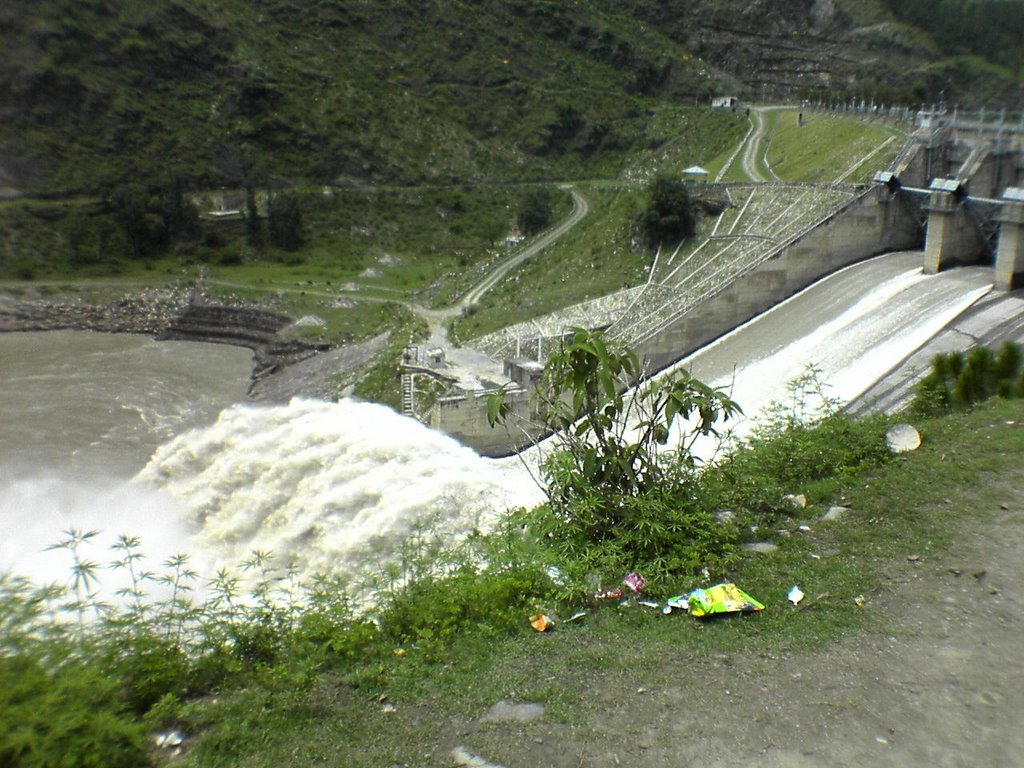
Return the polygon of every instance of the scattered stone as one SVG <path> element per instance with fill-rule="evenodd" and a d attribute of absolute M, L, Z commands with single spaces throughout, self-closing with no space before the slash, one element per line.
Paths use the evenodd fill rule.
<path fill-rule="evenodd" d="M 175 731 L 158 734 L 153 738 L 158 748 L 172 748 L 180 746 L 183 742 L 184 738 L 179 732 Z"/>
<path fill-rule="evenodd" d="M 792 494 L 787 494 L 784 498 L 794 509 L 804 509 L 807 505 L 807 500 L 805 494 L 800 494 L 796 495 Z"/>
<path fill-rule="evenodd" d="M 821 518 L 822 521 L 834 521 L 839 519 L 849 511 L 850 507 L 834 505 L 829 508 Z"/>
<path fill-rule="evenodd" d="M 751 542 L 742 545 L 742 549 L 746 551 L 762 554 L 766 554 L 774 552 L 778 549 L 778 545 L 770 542 Z"/>
<path fill-rule="evenodd" d="M 887 446 L 894 453 L 902 453 L 916 450 L 921 444 L 921 437 L 918 431 L 912 425 L 904 423 L 899 423 L 890 428 L 886 435 Z"/>
<path fill-rule="evenodd" d="M 545 708 L 543 704 L 532 702 L 513 702 L 506 700 L 500 700 L 486 713 L 481 717 L 480 722 L 507 721 L 511 720 L 523 722 L 531 721 L 540 717 L 544 714 Z"/>
<path fill-rule="evenodd" d="M 295 328 L 317 327 L 319 328 L 326 327 L 327 323 L 323 318 L 313 315 L 305 315 L 293 323 L 290 327 Z"/>
<path fill-rule="evenodd" d="M 716 513 L 716 517 L 720 525 L 728 525 L 734 522 L 736 517 L 735 511 L 727 509 L 725 510 L 721 510 Z"/>

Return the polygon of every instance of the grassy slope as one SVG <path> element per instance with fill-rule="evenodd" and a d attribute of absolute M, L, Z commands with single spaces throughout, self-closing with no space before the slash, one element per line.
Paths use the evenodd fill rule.
<path fill-rule="evenodd" d="M 732 579 L 768 606 L 763 615 L 701 624 L 684 616 L 665 617 L 645 608 L 593 607 L 582 622 L 560 627 L 550 636 L 538 636 L 523 619 L 523 629 L 511 638 L 469 636 L 439 658 L 416 646 L 360 676 L 321 680 L 311 692 L 266 708 L 257 722 L 248 716 L 264 695 L 252 690 L 215 705 L 225 719 L 190 762 L 195 765 L 277 766 L 323 764 L 369 766 L 395 763 L 412 766 L 446 765 L 452 743 L 467 743 L 472 750 L 504 765 L 517 765 L 525 750 L 535 749 L 530 738 L 560 733 L 577 742 L 594 740 L 593 748 L 634 747 L 640 732 L 616 733 L 616 725 L 637 690 L 672 691 L 692 702 L 708 694 L 705 686 L 742 687 L 722 658 L 747 656 L 765 661 L 825 650 L 844 636 L 901 635 L 900 617 L 870 610 L 875 602 L 894 602 L 909 553 L 939 564 L 960 530 L 984 524 L 987 512 L 1006 500 L 1000 489 L 1024 482 L 1017 457 L 1024 451 L 1024 430 L 1019 429 L 1020 401 L 991 403 L 968 415 L 921 423 L 924 447 L 880 470 L 825 487 L 793 489 L 807 493 L 812 505 L 784 525 L 788 530 L 809 521 L 812 532 L 781 539 L 782 547 L 775 554 L 747 557 L 713 579 Z M 471 724 L 500 699 L 539 701 L 548 707 L 542 721 L 510 729 Z M 851 504 L 854 510 L 840 522 L 816 525 L 815 519 L 832 503 Z M 808 595 L 805 608 L 794 610 L 785 600 L 791 585 L 800 583 Z M 383 715 L 378 699 L 383 695 L 397 711 Z M 855 605 L 856 595 L 867 596 L 867 608 Z M 543 749 L 558 749 L 558 743 L 546 739 Z"/>
<path fill-rule="evenodd" d="M 800 110 L 788 109 L 769 113 L 769 129 L 770 141 L 766 158 L 774 173 L 786 182 L 812 181 L 827 182 L 841 180 L 853 183 L 868 183 L 875 171 L 888 167 L 905 141 L 902 132 L 881 122 L 866 122 L 807 111 L 803 112 L 805 124 L 799 125 Z M 875 153 L 884 144 L 883 148 Z"/>

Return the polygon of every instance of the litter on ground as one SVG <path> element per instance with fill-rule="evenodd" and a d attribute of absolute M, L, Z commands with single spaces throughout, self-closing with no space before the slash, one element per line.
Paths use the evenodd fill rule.
<path fill-rule="evenodd" d="M 728 613 L 750 613 L 764 610 L 764 605 L 759 602 L 732 583 L 723 583 L 706 589 L 694 589 L 687 597 L 690 614 L 697 617 Z"/>

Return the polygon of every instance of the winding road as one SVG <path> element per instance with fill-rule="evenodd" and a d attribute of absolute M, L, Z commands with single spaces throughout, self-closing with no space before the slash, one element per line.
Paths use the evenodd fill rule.
<path fill-rule="evenodd" d="M 478 303 L 482 297 L 512 270 L 562 237 L 583 220 L 589 212 L 588 202 L 574 189 L 568 187 L 573 199 L 573 209 L 568 217 L 559 224 L 545 232 L 535 241 L 513 256 L 503 261 L 475 286 L 469 290 L 455 306 L 459 312 Z"/>
<path fill-rule="evenodd" d="M 573 198 L 573 208 L 569 216 L 555 226 L 544 232 L 534 241 L 518 252 L 500 262 L 482 279 L 465 293 L 460 300 L 451 306 L 441 309 L 430 309 L 410 302 L 407 306 L 420 317 L 427 321 L 430 328 L 429 345 L 450 349 L 450 343 L 448 339 L 448 322 L 479 302 L 483 296 L 503 279 L 509 272 L 540 252 L 565 235 L 576 226 L 588 215 L 589 207 L 585 199 L 573 188 L 568 188 Z"/>

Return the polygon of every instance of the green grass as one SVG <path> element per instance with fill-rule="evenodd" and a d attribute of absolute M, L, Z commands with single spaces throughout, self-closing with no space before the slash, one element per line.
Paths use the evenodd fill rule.
<path fill-rule="evenodd" d="M 803 110 L 804 124 L 798 125 L 799 110 L 788 109 L 767 112 L 767 123 L 770 142 L 766 158 L 773 172 L 787 182 L 830 182 L 841 180 L 852 183 L 867 183 L 876 171 L 887 168 L 903 145 L 903 133 L 879 121 L 859 120 L 832 116 L 825 113 Z M 869 158 L 866 157 L 887 141 L 885 147 Z"/>

